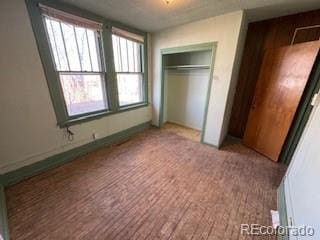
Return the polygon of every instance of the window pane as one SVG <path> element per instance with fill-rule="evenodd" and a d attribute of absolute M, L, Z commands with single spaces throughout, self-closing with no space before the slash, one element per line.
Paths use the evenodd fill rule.
<path fill-rule="evenodd" d="M 79 27 L 75 27 L 75 29 L 77 40 L 79 51 L 80 60 L 82 68 L 82 71 L 92 71 L 90 54 L 89 50 L 89 46 L 88 44 L 86 30 L 83 28 Z"/>
<path fill-rule="evenodd" d="M 141 44 L 135 43 L 134 41 L 133 45 L 134 43 L 133 51 L 134 49 L 134 54 L 135 60 L 134 58 L 135 67 L 134 65 L 135 72 L 142 72 L 141 61 L 141 55 L 140 57 L 141 53 L 140 48 L 141 48 Z"/>
<path fill-rule="evenodd" d="M 113 48 L 114 56 L 115 68 L 116 72 L 131 72 L 131 73 L 135 72 L 140 73 L 142 72 L 141 61 L 141 48 L 142 44 L 115 35 L 112 36 L 113 42 Z"/>
<path fill-rule="evenodd" d="M 119 48 L 119 37 L 115 35 L 112 36 L 113 44 L 113 48 L 114 58 L 115 68 L 116 72 L 120 72 L 121 70 L 121 62 Z"/>
<path fill-rule="evenodd" d="M 127 40 L 125 39 L 120 37 L 120 47 L 121 61 L 122 67 L 121 72 L 127 72 L 129 71 L 128 66 L 128 59 L 127 44 Z"/>
<path fill-rule="evenodd" d="M 142 74 L 122 74 L 118 73 L 117 76 L 118 89 L 119 101 L 120 106 L 122 106 L 135 103 L 143 102 L 143 78 Z"/>
<path fill-rule="evenodd" d="M 44 17 L 45 25 L 47 32 L 57 72 L 58 71 L 87 71 L 102 72 L 101 61 L 99 41 L 99 35 L 98 31 L 87 29 L 82 27 L 74 26 L 71 24 L 45 16 Z"/>
<path fill-rule="evenodd" d="M 134 47 L 134 43 L 131 41 L 127 41 L 128 56 L 129 68 L 129 72 L 135 72 L 135 64 Z"/>
<path fill-rule="evenodd" d="M 75 34 L 74 26 L 70 24 L 68 24 L 61 22 L 61 25 L 67 53 L 68 61 L 69 59 L 70 70 L 73 71 L 81 71 L 80 61 L 80 57 L 79 57 L 77 44 Z"/>
<path fill-rule="evenodd" d="M 60 74 L 60 79 L 68 112 L 69 116 L 72 116 L 85 113 L 92 112 L 100 110 L 107 109 L 107 102 L 101 75 L 90 75 L 80 74 L 76 75 L 64 74 Z"/>
<path fill-rule="evenodd" d="M 55 63 L 57 71 L 67 71 L 69 70 L 67 57 L 66 55 L 64 43 L 62 36 L 60 27 L 60 23 L 58 21 L 45 17 L 46 24 L 48 36 L 50 41 L 49 42 L 51 46 L 53 53 Z"/>
<path fill-rule="evenodd" d="M 98 40 L 97 37 L 98 33 L 93 31 L 94 30 L 87 29 L 86 31 L 87 33 L 89 46 L 91 59 L 93 71 L 100 71 L 102 70 L 101 66 L 101 62 L 99 52 Z"/>
<path fill-rule="evenodd" d="M 51 48 L 53 56 L 55 61 L 56 69 L 60 69 L 61 67 L 60 60 L 58 55 L 56 43 L 51 24 L 50 20 L 48 19 L 49 18 L 45 19 L 47 29 L 47 33 L 49 38 Z"/>

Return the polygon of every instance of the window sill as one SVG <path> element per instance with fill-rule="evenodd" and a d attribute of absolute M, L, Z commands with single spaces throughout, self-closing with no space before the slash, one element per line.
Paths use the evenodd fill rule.
<path fill-rule="evenodd" d="M 124 112 L 134 110 L 140 108 L 146 107 L 150 104 L 146 102 L 142 102 L 144 103 L 140 103 L 129 105 L 123 106 L 118 109 L 119 110 L 113 111 L 107 110 L 102 112 L 90 114 L 76 118 L 67 120 L 68 121 L 61 122 L 57 124 L 60 128 L 62 128 L 87 122 L 94 120 L 99 119 L 103 117 L 107 116 Z"/>

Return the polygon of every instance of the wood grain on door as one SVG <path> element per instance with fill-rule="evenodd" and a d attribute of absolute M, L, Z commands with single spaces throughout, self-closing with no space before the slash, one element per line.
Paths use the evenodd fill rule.
<path fill-rule="evenodd" d="M 320 47 L 320 41 L 314 41 L 312 42 L 304 43 L 273 49 L 267 49 L 264 56 L 255 92 L 254 98 L 252 103 L 244 136 L 244 144 L 252 148 L 273 160 L 277 161 L 292 122 L 300 100 L 311 72 L 313 66 Z"/>

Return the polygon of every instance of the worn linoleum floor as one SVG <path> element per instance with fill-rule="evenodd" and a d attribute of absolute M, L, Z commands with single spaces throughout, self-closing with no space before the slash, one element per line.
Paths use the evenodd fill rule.
<path fill-rule="evenodd" d="M 169 122 L 166 122 L 163 127 L 163 130 L 166 131 L 174 133 L 178 135 L 189 139 L 198 142 L 200 142 L 201 134 L 201 132 L 195 129 L 190 128 L 177 124 Z"/>
<path fill-rule="evenodd" d="M 276 190 L 286 167 L 271 161 L 238 143 L 226 145 L 221 151 L 183 137 L 169 131 L 155 129 L 151 129 L 138 134 L 121 144 L 102 148 L 64 165 L 19 183 L 6 189 L 9 225 L 12 240 L 33 239 L 55 239 L 59 240 L 66 239 L 140 239 L 220 239 L 254 239 L 240 234 L 240 223 L 271 224 L 270 209 L 276 209 Z M 256 239 L 277 239 L 273 237 L 256 237 Z"/>

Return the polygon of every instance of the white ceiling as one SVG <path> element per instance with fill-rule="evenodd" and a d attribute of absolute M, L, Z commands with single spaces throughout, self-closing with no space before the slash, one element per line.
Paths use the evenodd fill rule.
<path fill-rule="evenodd" d="M 169 5 L 165 5 L 163 0 L 63 0 L 63 1 L 98 14 L 107 18 L 112 19 L 148 32 L 154 32 L 166 28 L 206 18 L 215 16 L 242 9 L 247 10 L 250 21 L 255 21 L 294 13 L 316 9 L 320 9 L 320 0 L 175 0 Z"/>

